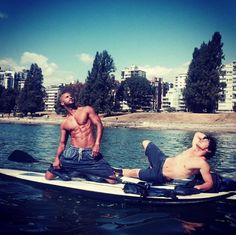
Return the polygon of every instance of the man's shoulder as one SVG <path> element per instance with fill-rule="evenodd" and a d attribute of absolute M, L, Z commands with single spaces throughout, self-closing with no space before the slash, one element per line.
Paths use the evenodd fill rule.
<path fill-rule="evenodd" d="M 77 109 L 77 111 L 82 112 L 90 112 L 94 110 L 92 106 L 87 105 L 85 106 L 79 106 Z"/>
<path fill-rule="evenodd" d="M 69 122 L 67 121 L 71 121 L 69 119 L 71 118 L 68 116 L 67 115 L 61 123 L 60 126 L 62 128 Z"/>
<path fill-rule="evenodd" d="M 197 166 L 200 168 L 204 167 L 209 166 L 209 164 L 205 158 L 204 156 L 196 156 L 192 158 L 191 161 L 188 162 L 191 164 Z"/>

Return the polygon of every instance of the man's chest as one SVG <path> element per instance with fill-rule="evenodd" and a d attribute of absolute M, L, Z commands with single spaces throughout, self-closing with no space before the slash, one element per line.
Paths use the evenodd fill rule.
<path fill-rule="evenodd" d="M 72 123 L 76 123 L 75 122 L 80 125 L 83 125 L 87 123 L 89 119 L 89 115 L 88 114 L 84 109 L 80 108 L 78 108 L 77 111 L 70 116 L 70 119 Z"/>
<path fill-rule="evenodd" d="M 71 131 L 73 130 L 82 129 L 87 126 L 90 125 L 90 121 L 88 117 L 89 116 L 82 114 L 84 115 L 75 115 L 71 116 L 67 119 L 64 127 L 66 127 L 64 128 Z"/>

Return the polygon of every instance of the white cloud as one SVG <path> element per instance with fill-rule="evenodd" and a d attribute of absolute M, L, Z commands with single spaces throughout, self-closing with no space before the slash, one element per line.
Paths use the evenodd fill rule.
<path fill-rule="evenodd" d="M 140 66 L 140 69 L 143 70 L 147 73 L 147 77 L 151 77 L 149 78 L 156 77 L 162 77 L 167 74 L 171 72 L 173 70 L 170 68 L 158 66 L 155 66 L 153 67 L 149 65 L 144 65 L 146 66 Z"/>
<path fill-rule="evenodd" d="M 24 65 L 29 65 L 33 63 L 35 63 L 42 69 L 44 76 L 51 76 L 58 68 L 58 66 L 54 63 L 49 63 L 48 58 L 42 55 L 34 53 L 28 52 L 26 52 L 22 55 L 21 60 L 21 64 Z"/>
<path fill-rule="evenodd" d="M 45 86 L 52 85 L 57 85 L 63 83 L 68 84 L 73 82 L 77 80 L 76 77 L 75 73 L 70 71 L 61 70 L 57 69 L 59 70 L 54 71 L 54 73 L 49 76 L 44 76 L 44 84 Z"/>
<path fill-rule="evenodd" d="M 186 62 L 178 67 L 172 67 L 174 68 L 169 67 L 159 66 L 151 66 L 149 65 L 139 66 L 139 68 L 147 73 L 147 77 L 150 81 L 151 80 L 155 77 L 160 77 L 164 79 L 166 81 L 173 81 L 175 77 L 182 73 L 186 73 L 188 69 L 189 63 L 190 62 Z"/>
<path fill-rule="evenodd" d="M 76 57 L 79 58 L 80 61 L 86 64 L 91 64 L 92 63 L 94 59 L 93 56 L 90 55 L 86 53 L 80 53 L 82 54 L 77 54 Z"/>
<path fill-rule="evenodd" d="M 31 63 L 35 63 L 42 69 L 42 73 L 44 77 L 44 86 L 53 85 L 57 85 L 63 83 L 71 83 L 72 81 L 76 81 L 76 77 L 77 77 L 74 72 L 69 71 L 61 70 L 56 63 L 52 62 L 51 63 L 47 57 L 43 55 L 30 52 L 24 52 L 21 57 L 20 59 L 20 63 L 19 64 L 13 60 L 14 59 L 8 58 L 0 59 L 0 67 L 4 70 L 11 70 L 17 72 L 21 71 L 24 69 L 30 69 Z"/>
<path fill-rule="evenodd" d="M 18 72 L 19 71 L 23 70 L 26 67 L 17 64 L 13 59 L 9 58 L 4 58 L 6 59 L 0 59 L 0 67 L 4 70 L 10 70 Z"/>
<path fill-rule="evenodd" d="M 0 12 L 0 19 L 7 19 L 8 17 L 8 15 L 2 12 Z"/>

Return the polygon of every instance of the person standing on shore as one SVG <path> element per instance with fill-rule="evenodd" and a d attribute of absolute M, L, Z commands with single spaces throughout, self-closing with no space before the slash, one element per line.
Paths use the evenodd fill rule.
<path fill-rule="evenodd" d="M 216 148 L 216 142 L 214 138 L 205 134 L 200 132 L 196 132 L 193 138 L 192 143 L 192 147 L 186 150 L 174 157 L 170 157 L 166 158 L 165 154 L 161 152 L 161 150 L 149 140 L 144 140 L 143 145 L 145 152 L 145 154 L 148 158 L 150 165 L 147 169 L 123 169 L 119 171 L 120 175 L 136 178 L 146 181 L 161 184 L 169 182 L 175 179 L 184 179 L 189 178 L 200 173 L 203 180 L 203 184 L 195 185 L 194 188 L 204 191 L 211 189 L 213 186 L 213 180 L 210 171 L 210 166 L 207 161 L 211 157 L 215 154 Z"/>
<path fill-rule="evenodd" d="M 70 174 L 70 166 L 72 171 L 77 171 L 82 174 L 101 177 L 109 183 L 116 183 L 115 176 L 113 170 L 107 161 L 105 160 L 100 152 L 100 148 L 103 131 L 103 125 L 99 116 L 95 113 L 94 109 L 90 106 L 76 107 L 74 99 L 69 92 L 61 93 L 60 100 L 61 104 L 67 112 L 67 116 L 60 126 L 60 139 L 54 161 L 45 174 L 45 178 L 48 180 L 54 179 L 58 172 L 65 169 Z M 71 146 L 66 149 L 66 146 L 69 135 L 71 139 Z M 95 137 L 93 130 L 96 126 L 96 135 Z"/>

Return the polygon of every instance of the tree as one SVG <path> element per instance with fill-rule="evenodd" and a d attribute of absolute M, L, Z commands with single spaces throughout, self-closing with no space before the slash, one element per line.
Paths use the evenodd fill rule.
<path fill-rule="evenodd" d="M 0 86 L 0 111 L 2 114 L 3 110 L 3 102 L 4 98 L 3 93 L 4 95 L 5 87 L 1 85 Z"/>
<path fill-rule="evenodd" d="M 10 89 L 5 89 L 4 87 L 0 85 L 0 112 L 3 113 L 8 113 L 10 115 L 12 111 L 16 110 L 15 109 L 16 103 L 16 98 L 18 94 L 18 90 L 17 89 L 13 89 L 9 88 Z"/>
<path fill-rule="evenodd" d="M 201 113 L 205 112 L 210 113 L 215 112 L 217 105 L 219 97 L 219 93 L 221 89 L 219 79 L 219 74 L 220 70 L 221 62 L 224 57 L 222 48 L 224 43 L 221 43 L 221 36 L 219 32 L 215 32 L 211 40 L 207 44 L 203 42 L 199 49 L 197 48 L 194 49 L 193 56 L 191 63 L 189 67 L 188 74 L 186 81 L 186 87 L 184 91 L 184 95 L 186 106 L 189 111 Z"/>
<path fill-rule="evenodd" d="M 4 99 L 3 100 L 3 111 L 4 113 L 8 113 L 10 115 L 12 111 L 14 111 L 16 104 L 16 98 L 18 94 L 18 93 L 17 89 L 5 89 L 4 93 L 3 94 Z"/>
<path fill-rule="evenodd" d="M 119 93 L 120 83 L 119 81 L 115 81 L 112 91 L 113 92 L 112 96 L 113 100 L 112 103 L 113 103 L 112 107 L 112 111 L 117 112 L 121 110 L 121 108 L 119 96 L 120 95 Z"/>
<path fill-rule="evenodd" d="M 233 107 L 233 111 L 236 112 L 236 103 L 234 103 Z"/>
<path fill-rule="evenodd" d="M 150 104 L 152 97 L 152 88 L 149 81 L 145 78 L 141 77 L 131 77 L 129 78 L 128 78 L 124 81 L 122 81 L 121 86 L 119 92 L 119 97 L 126 101 L 127 101 L 128 104 L 132 111 L 136 111 L 137 109 L 144 108 L 150 108 Z M 123 96 L 121 95 L 121 91 L 123 91 Z"/>
<path fill-rule="evenodd" d="M 227 83 L 225 82 L 220 82 L 220 87 L 219 100 L 223 102 L 225 102 L 225 88 L 227 87 Z"/>
<path fill-rule="evenodd" d="M 85 105 L 89 105 L 93 106 L 96 112 L 100 112 L 109 113 L 111 112 L 113 108 L 114 94 L 114 90 L 116 86 L 115 79 L 114 75 L 112 74 L 115 70 L 114 62 L 112 58 L 105 49 L 102 53 L 97 52 L 94 60 L 92 69 L 88 73 L 87 79 L 86 80 L 85 85 L 81 93 L 80 100 Z"/>
<path fill-rule="evenodd" d="M 25 114 L 26 116 L 29 111 L 32 114 L 39 111 L 43 111 L 44 109 L 44 104 L 45 90 L 42 84 L 43 84 L 43 77 L 41 68 L 39 68 L 37 64 L 32 64 L 28 74 L 25 82 L 24 87 L 20 92 L 19 96 L 17 100 L 17 103 L 19 111 Z"/>

